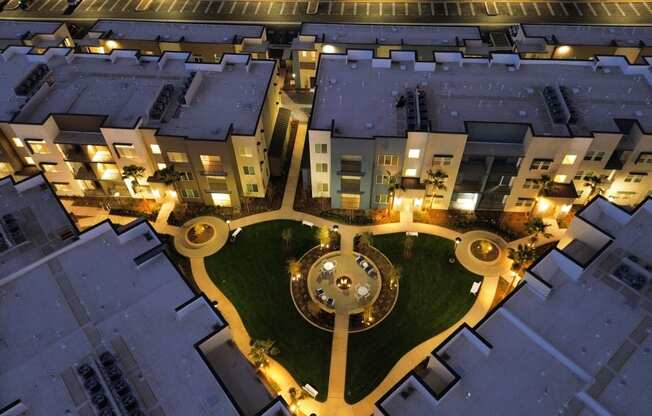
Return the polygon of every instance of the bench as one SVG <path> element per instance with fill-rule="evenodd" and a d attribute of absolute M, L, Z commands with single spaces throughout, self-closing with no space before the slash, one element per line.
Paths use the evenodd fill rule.
<path fill-rule="evenodd" d="M 470 293 L 474 295 L 478 295 L 477 294 L 480 288 L 481 284 L 481 282 L 474 282 L 470 290 Z"/>
<path fill-rule="evenodd" d="M 406 234 L 407 236 L 418 237 L 418 232 L 406 232 Z"/>
<path fill-rule="evenodd" d="M 302 224 L 307 226 L 312 227 L 314 226 L 314 223 L 307 221 L 302 221 Z"/>
<path fill-rule="evenodd" d="M 313 387 L 309 384 L 305 384 L 302 386 L 302 390 L 303 390 L 309 395 L 313 398 L 316 398 L 317 394 L 318 396 L 318 391 Z"/>
<path fill-rule="evenodd" d="M 242 231 L 242 228 L 237 228 L 232 234 L 230 237 L 230 241 L 231 243 L 235 242 L 237 238 Z"/>

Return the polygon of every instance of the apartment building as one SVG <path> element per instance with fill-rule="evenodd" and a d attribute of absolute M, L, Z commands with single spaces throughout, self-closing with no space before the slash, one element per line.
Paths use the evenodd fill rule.
<path fill-rule="evenodd" d="M 107 220 L 82 233 L 78 232 L 41 174 L 17 183 L 8 177 L 0 181 L 0 196 L 5 203 L 0 207 L 0 292 L 4 296 L 0 308 L 0 324 L 3 328 L 0 377 L 0 404 L 3 414 L 57 415 L 72 414 L 263 415 L 271 407 L 283 407 L 285 403 L 272 397 L 247 360 L 232 343 L 229 327 L 214 305 L 203 294 L 195 295 L 164 252 L 164 246 L 148 223 L 140 220 L 117 229 Z"/>
<path fill-rule="evenodd" d="M 185 202 L 194 202 L 239 208 L 242 197 L 264 197 L 269 177 L 269 165 L 267 153 L 278 108 L 277 99 L 278 89 L 276 62 L 268 60 L 258 60 L 244 54 L 224 54 L 218 63 L 189 62 L 189 52 L 165 52 L 159 56 L 142 55 L 136 50 L 113 50 L 108 54 L 78 53 L 66 48 L 50 49 L 39 55 L 30 54 L 28 47 L 10 47 L 1 53 L 0 74 L 7 82 L 0 84 L 0 93 L 7 99 L 0 102 L 0 129 L 5 137 L 4 146 L 11 146 L 23 166 L 4 165 L 4 173 L 42 170 L 61 196 L 101 196 L 161 198 L 169 191 Z M 170 166 L 181 173 L 181 180 L 171 188 L 160 183 L 160 170 Z M 126 168 L 133 165 L 143 167 L 141 175 L 123 177 Z"/>
<path fill-rule="evenodd" d="M 248 53 L 257 58 L 267 58 L 267 39 L 265 26 L 260 25 L 204 23 L 200 22 L 183 22 L 111 20 L 100 19 L 89 30 L 84 39 L 79 40 L 78 44 L 83 52 L 98 53 L 109 53 L 114 49 L 136 49 L 147 55 L 159 55 L 167 51 L 182 51 L 191 53 L 191 60 L 195 62 L 219 62 L 223 54 L 240 53 Z"/>
<path fill-rule="evenodd" d="M 645 64 L 645 57 L 652 56 L 652 26 L 616 26 L 594 25 L 558 25 L 536 24 L 522 24 L 511 27 L 509 31 L 515 51 L 520 53 L 523 58 L 558 59 L 579 59 L 590 60 L 599 55 L 621 55 L 626 57 L 630 63 Z"/>
<path fill-rule="evenodd" d="M 350 24 L 328 23 L 302 23 L 298 36 L 291 43 L 291 64 L 294 88 L 307 89 L 314 87 L 317 63 L 321 53 L 343 53 L 350 48 L 359 48 L 372 49 L 376 57 L 389 57 L 390 50 L 413 50 L 417 52 L 419 59 L 432 60 L 432 53 L 436 50 L 461 51 L 469 54 L 482 53 L 486 54 L 486 46 L 482 42 L 479 28 L 472 26 L 446 26 L 408 25 Z"/>
<path fill-rule="evenodd" d="M 74 47 L 74 42 L 68 29 L 65 23 L 52 21 L 4 20 L 0 20 L 0 51 L 5 49 L 9 46 L 32 46 L 32 53 L 41 53 L 49 47 Z"/>
<path fill-rule="evenodd" d="M 645 242 L 652 229 L 652 200 L 648 199 L 630 214 L 599 196 L 576 216 L 558 246 L 530 267 L 525 276 L 525 283 L 520 285 L 486 317 L 473 327 L 462 325 L 428 357 L 376 403 L 376 416 L 480 414 L 521 415 L 644 415 L 652 406 L 652 398 L 643 392 L 652 381 L 652 375 L 649 371 L 652 345 L 651 248 Z"/>
<path fill-rule="evenodd" d="M 652 186 L 649 177 L 648 155 L 652 149 L 650 106 L 652 99 L 650 64 L 632 65 L 623 57 L 600 56 L 594 61 L 524 59 L 513 53 L 492 54 L 489 58 L 466 57 L 461 52 L 434 52 L 434 61 L 419 61 L 413 51 L 391 51 L 389 58 L 375 58 L 373 50 L 349 50 L 344 54 L 321 54 L 316 79 L 316 91 L 309 129 L 312 196 L 330 198 L 332 207 L 354 209 L 384 208 L 389 204 L 398 209 L 434 208 L 443 209 L 529 211 L 536 209 L 539 215 L 561 215 L 593 194 L 585 185 L 584 176 L 604 175 L 602 187 L 609 198 L 623 205 L 633 205 L 645 198 Z M 444 177 L 443 188 L 429 184 L 429 171 Z M 400 185 L 393 202 L 387 186 L 393 181 Z M 548 175 L 554 182 L 543 188 L 538 180 Z"/>

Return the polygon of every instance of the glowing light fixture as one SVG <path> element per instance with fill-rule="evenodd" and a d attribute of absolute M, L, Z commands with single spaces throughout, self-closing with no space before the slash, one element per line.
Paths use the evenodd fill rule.
<path fill-rule="evenodd" d="M 322 46 L 322 53 L 327 53 L 329 54 L 337 52 L 335 46 L 327 44 Z"/>
<path fill-rule="evenodd" d="M 564 46 L 560 46 L 557 48 L 557 52 L 562 55 L 568 54 L 571 50 L 571 47 L 566 45 L 562 45 Z"/>

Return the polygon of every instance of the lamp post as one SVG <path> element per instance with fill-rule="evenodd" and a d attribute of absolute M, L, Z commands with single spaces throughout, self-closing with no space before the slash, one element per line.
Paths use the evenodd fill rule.
<path fill-rule="evenodd" d="M 454 249 L 452 255 L 449 259 L 449 263 L 455 263 L 456 260 L 455 257 L 456 252 L 457 248 L 461 242 L 463 240 L 459 236 L 455 238 L 454 243 Z"/>
<path fill-rule="evenodd" d="M 229 235 L 230 233 L 230 222 L 232 222 L 228 219 L 227 218 L 226 222 L 228 230 Z"/>

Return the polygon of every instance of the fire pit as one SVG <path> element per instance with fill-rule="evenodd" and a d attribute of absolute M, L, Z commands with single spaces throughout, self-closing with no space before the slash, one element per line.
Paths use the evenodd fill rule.
<path fill-rule="evenodd" d="M 190 242 L 194 244 L 203 244 L 209 241 L 215 234 L 215 230 L 213 226 L 209 224 L 203 223 L 197 223 L 187 230 L 187 237 Z"/>
<path fill-rule="evenodd" d="M 352 284 L 352 280 L 350 277 L 346 276 L 341 276 L 336 279 L 336 286 L 341 290 L 346 290 L 350 288 Z"/>
<path fill-rule="evenodd" d="M 484 239 L 480 239 L 473 242 L 470 247 L 470 250 L 474 257 L 482 261 L 487 262 L 495 261 L 499 257 L 500 251 L 496 244 L 488 240 Z"/>

